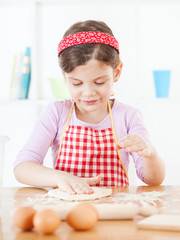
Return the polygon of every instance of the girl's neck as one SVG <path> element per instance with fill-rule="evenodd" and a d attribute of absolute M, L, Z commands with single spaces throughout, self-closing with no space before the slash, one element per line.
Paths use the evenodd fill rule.
<path fill-rule="evenodd" d="M 97 124 L 104 120 L 107 115 L 109 114 L 108 105 L 109 104 L 104 105 L 100 110 L 100 107 L 97 111 L 93 112 L 82 112 L 76 107 L 76 103 L 75 105 L 76 117 L 80 120 L 87 123 L 93 124 Z M 111 99 L 110 101 L 111 109 L 112 107 L 114 102 Z"/>

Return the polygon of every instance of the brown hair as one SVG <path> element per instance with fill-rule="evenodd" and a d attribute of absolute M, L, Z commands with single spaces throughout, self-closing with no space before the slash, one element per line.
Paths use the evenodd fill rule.
<path fill-rule="evenodd" d="M 118 51 L 114 48 L 108 45 L 99 43 L 88 43 L 84 44 L 81 44 L 72 46 L 63 50 L 60 55 L 59 58 L 59 64 L 61 68 L 63 71 L 68 73 L 72 71 L 77 66 L 85 64 L 88 60 L 94 59 L 102 61 L 106 64 L 111 66 L 114 70 L 115 69 L 120 61 L 119 55 Z M 63 37 L 64 38 L 75 33 L 89 31 L 93 31 L 102 32 L 110 35 L 114 37 L 114 36 L 111 30 L 105 23 L 101 21 L 88 20 L 83 22 L 78 22 L 71 26 L 65 33 Z"/>

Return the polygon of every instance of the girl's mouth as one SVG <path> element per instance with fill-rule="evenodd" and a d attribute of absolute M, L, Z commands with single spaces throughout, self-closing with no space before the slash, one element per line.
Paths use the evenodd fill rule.
<path fill-rule="evenodd" d="M 85 100 L 82 101 L 87 105 L 92 105 L 96 103 L 97 101 L 97 100 L 85 101 L 87 100 L 83 101 Z"/>

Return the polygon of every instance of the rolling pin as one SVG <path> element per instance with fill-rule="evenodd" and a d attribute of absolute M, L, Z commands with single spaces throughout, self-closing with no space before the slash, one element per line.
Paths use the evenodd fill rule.
<path fill-rule="evenodd" d="M 102 220 L 118 220 L 132 219 L 137 215 L 141 215 L 145 217 L 150 216 L 154 214 L 157 214 L 158 212 L 157 208 L 149 206 L 139 207 L 135 205 L 131 204 L 115 204 L 106 203 L 102 204 L 91 204 L 94 205 L 96 207 L 99 213 L 99 219 Z M 38 210 L 39 210 L 43 208 L 51 208 L 57 211 L 63 221 L 65 219 L 68 212 L 79 203 L 71 203 L 69 204 L 65 204 L 61 206 L 51 206 L 53 205 L 46 206 L 42 206 L 34 207 Z"/>
<path fill-rule="evenodd" d="M 132 219 L 137 215 L 141 215 L 145 217 L 155 214 L 159 211 L 154 207 L 149 206 L 139 207 L 135 205 L 125 204 L 96 204 L 98 205 L 94 205 L 97 209 L 99 213 L 99 219 L 105 220 Z"/>

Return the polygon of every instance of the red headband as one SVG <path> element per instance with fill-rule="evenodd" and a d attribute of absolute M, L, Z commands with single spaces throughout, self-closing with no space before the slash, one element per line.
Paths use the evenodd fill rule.
<path fill-rule="evenodd" d="M 108 34 L 100 32 L 79 32 L 66 37 L 62 40 L 60 42 L 58 46 L 58 57 L 63 50 L 69 47 L 80 44 L 89 43 L 100 43 L 109 45 L 115 48 L 118 52 L 119 54 L 119 45 L 117 40 L 112 36 Z"/>

